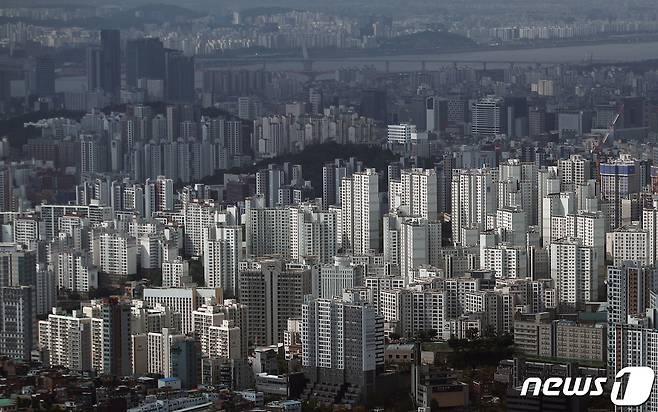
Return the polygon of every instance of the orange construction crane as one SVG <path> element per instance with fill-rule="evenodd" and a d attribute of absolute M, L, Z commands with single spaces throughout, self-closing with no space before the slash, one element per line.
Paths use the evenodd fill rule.
<path fill-rule="evenodd" d="M 606 143 L 610 135 L 614 134 L 616 127 L 617 123 L 619 119 L 623 113 L 625 105 L 621 104 L 613 120 L 608 127 L 607 131 L 599 142 L 594 144 L 592 148 L 591 153 L 601 154 L 600 153 L 603 147 Z"/>

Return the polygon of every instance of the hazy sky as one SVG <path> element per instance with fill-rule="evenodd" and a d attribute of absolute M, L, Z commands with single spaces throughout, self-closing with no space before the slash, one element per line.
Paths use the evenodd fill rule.
<path fill-rule="evenodd" d="M 95 5 L 117 5 L 130 7 L 145 4 L 167 3 L 198 10 L 222 14 L 231 10 L 258 7 L 273 7 L 277 6 L 365 14 L 385 13 L 390 15 L 401 14 L 431 12 L 442 10 L 477 14 L 481 12 L 488 16 L 490 12 L 499 13 L 516 13 L 520 16 L 529 15 L 541 18 L 545 13 L 551 17 L 562 16 L 566 19 L 577 17 L 600 19 L 622 16 L 626 13 L 658 13 L 658 2 L 654 0 L 0 0 L 3 6 L 29 6 L 36 5 L 53 7 L 62 4 L 90 6 Z"/>

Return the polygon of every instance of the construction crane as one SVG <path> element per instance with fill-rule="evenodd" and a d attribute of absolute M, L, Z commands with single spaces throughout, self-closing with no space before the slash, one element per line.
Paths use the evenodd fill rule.
<path fill-rule="evenodd" d="M 621 104 L 613 120 L 608 127 L 608 128 L 602 139 L 597 143 L 594 144 L 592 148 L 591 153 L 596 154 L 600 154 L 603 147 L 606 143 L 609 137 L 614 133 L 617 123 L 619 119 L 623 113 L 625 105 Z"/>
<path fill-rule="evenodd" d="M 624 109 L 623 102 L 619 107 L 619 108 L 615 116 L 609 126 L 606 132 L 601 140 L 593 145 L 591 152 L 591 154 L 596 155 L 595 159 L 596 173 L 596 179 L 599 184 L 601 180 L 600 167 L 603 160 L 601 154 L 603 147 L 606 143 L 609 138 L 615 131 L 616 126 L 619 119 L 623 113 Z"/>

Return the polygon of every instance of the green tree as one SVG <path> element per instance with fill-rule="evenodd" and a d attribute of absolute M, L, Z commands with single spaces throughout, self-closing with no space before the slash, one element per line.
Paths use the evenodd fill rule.
<path fill-rule="evenodd" d="M 475 328 L 469 328 L 466 332 L 466 334 L 465 335 L 467 340 L 474 340 L 478 338 L 478 330 Z"/>

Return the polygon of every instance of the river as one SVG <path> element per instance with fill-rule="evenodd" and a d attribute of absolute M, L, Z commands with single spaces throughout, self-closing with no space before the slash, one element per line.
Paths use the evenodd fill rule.
<path fill-rule="evenodd" d="M 533 62 L 544 64 L 565 63 L 579 63 L 587 60 L 613 62 L 628 62 L 658 59 L 658 41 L 598 44 L 583 44 L 570 46 L 491 50 L 444 53 L 354 57 L 339 59 L 334 57 L 325 59 L 313 58 L 313 69 L 324 74 L 317 78 L 331 77 L 334 71 L 340 68 L 359 67 L 371 65 L 380 70 L 386 70 L 385 61 L 389 61 L 389 71 L 412 71 L 421 69 L 421 60 L 443 60 L 446 62 L 427 62 L 425 68 L 429 70 L 451 65 L 453 60 L 461 65 L 471 65 L 475 67 L 482 67 L 482 62 L 489 62 L 486 67 L 491 68 L 509 67 L 509 62 L 525 62 L 520 64 L 527 64 Z M 86 83 L 85 77 L 58 77 L 56 84 L 56 91 L 82 91 Z M 300 61 L 267 61 L 266 69 L 276 71 L 301 71 L 303 67 Z M 257 68 L 262 67 L 262 63 L 241 65 L 238 67 Z"/>
<path fill-rule="evenodd" d="M 628 62 L 652 59 L 658 59 L 658 41 L 643 42 L 583 44 L 568 46 L 509 49 L 444 53 L 397 55 L 387 56 L 348 57 L 341 59 L 333 57 L 324 59 L 320 57 L 312 57 L 314 71 L 333 71 L 340 68 L 357 67 L 372 65 L 381 70 L 385 70 L 385 61 L 389 61 L 389 71 L 405 71 L 420 70 L 422 60 L 443 60 L 446 62 L 427 62 L 425 68 L 430 70 L 453 64 L 453 60 L 463 65 L 471 61 L 475 67 L 482 67 L 482 62 L 489 62 L 487 68 L 509 67 L 509 63 L 501 62 L 522 62 L 526 64 L 533 62 L 544 64 L 563 63 L 578 63 L 592 59 L 595 62 Z M 302 71 L 301 62 L 297 61 L 273 61 L 266 64 L 267 70 L 284 71 Z M 262 64 L 244 64 L 239 67 L 262 67 Z"/>

